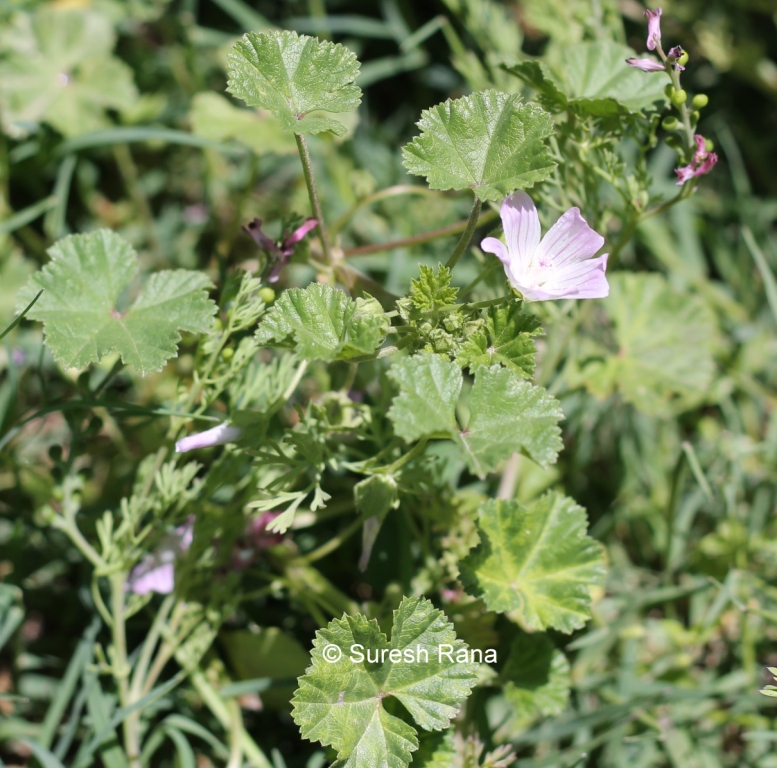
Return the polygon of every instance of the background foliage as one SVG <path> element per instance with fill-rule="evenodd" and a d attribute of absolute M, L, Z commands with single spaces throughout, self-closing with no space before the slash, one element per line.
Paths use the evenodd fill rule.
<path fill-rule="evenodd" d="M 603 50 L 608 67 L 621 60 L 622 46 L 644 51 L 641 5 L 587 0 L 244 3 L 243 0 L 93 0 L 93 2 L 0 2 L 0 326 L 9 324 L 29 276 L 45 264 L 57 264 L 56 240 L 73 233 L 113 230 L 130 245 L 97 275 L 107 284 L 81 283 L 89 291 L 116 295 L 129 315 L 166 280 L 197 305 L 183 300 L 169 321 L 167 348 L 120 369 L 116 355 L 60 359 L 95 364 L 81 372 L 64 369 L 43 343 L 43 327 L 26 319 L 3 338 L 0 350 L 0 758 L 8 765 L 126 766 L 122 727 L 137 718 L 144 736 L 143 762 L 151 765 L 239 765 L 238 748 L 252 764 L 311 768 L 333 761 L 322 740 L 303 741 L 291 706 L 317 631 L 343 632 L 343 612 L 389 639 L 407 602 L 428 595 L 454 628 L 446 629 L 473 648 L 497 647 L 500 662 L 484 668 L 452 729 L 438 734 L 398 706 L 387 715 L 408 742 L 418 738 L 412 765 L 503 766 L 513 752 L 519 766 L 776 766 L 773 703 L 759 692 L 777 664 L 777 15 L 769 0 L 679 0 L 662 4 L 664 36 L 692 56 L 683 83 L 691 92 L 707 92 L 700 129 L 722 157 L 714 173 L 701 179 L 695 195 L 659 215 L 641 218 L 650 200 L 676 193 L 671 171 L 677 158 L 662 140 L 637 173 L 646 127 L 635 115 L 663 92 L 654 76 L 624 68 L 619 101 L 569 64 Z M 600 128 L 595 145 L 582 132 L 550 146 L 551 159 L 567 161 L 537 188 L 543 214 L 579 204 L 593 226 L 608 237 L 611 295 L 604 301 L 531 306 L 529 315 L 491 309 L 458 325 L 440 309 L 457 300 L 441 270 L 462 230 L 472 199 L 462 192 L 431 192 L 402 167 L 402 147 L 423 176 L 438 104 L 487 88 L 534 95 L 560 122 L 572 106 L 580 131 Z M 308 136 L 330 236 L 341 251 L 336 273 L 321 268 L 317 245 L 306 241 L 276 286 L 277 302 L 237 268 L 263 267 L 255 244 L 240 228 L 259 216 L 271 237 L 295 226 L 311 213 L 294 138 L 265 112 L 251 113 L 227 93 L 227 54 L 244 31 L 283 27 L 345 44 L 361 61 L 362 103 L 342 92 L 334 120 L 343 136 Z M 523 566 L 487 549 L 501 516 L 517 527 L 523 515 L 572 516 L 569 537 L 585 547 L 578 564 L 564 557 L 563 538 L 546 554 L 583 577 L 572 602 L 552 611 L 514 612 L 485 588 L 481 600 L 461 592 L 458 572 L 475 591 L 479 581 Z M 125 712 L 105 656 L 112 630 L 102 621 L 93 565 L 72 543 L 72 520 L 100 552 L 100 578 L 106 581 L 128 557 L 139 561 L 195 512 L 194 544 L 179 563 L 177 604 L 160 596 L 130 598 L 125 630 L 133 669 L 145 663 L 143 676 L 127 678 L 145 705 Z M 482 395 L 500 377 L 517 399 L 533 379 L 561 402 L 559 462 L 542 470 L 551 456 L 532 452 L 530 435 L 514 424 L 503 447 L 489 431 L 466 463 L 456 453 L 456 442 L 433 442 L 433 461 L 404 463 L 392 434 L 409 443 L 439 433 L 458 439 L 471 418 L 503 427 L 498 401 Z M 353 362 L 382 341 L 386 323 L 364 303 L 328 294 L 326 282 L 361 286 L 386 308 L 399 295 L 413 350 L 440 355 L 423 364 L 408 357 L 388 368 L 382 361 Z M 245 429 L 246 445 L 196 455 L 196 462 L 175 464 L 167 452 L 185 421 L 179 414 L 199 416 L 195 429 L 228 415 Z M 290 308 L 318 274 L 317 301 L 338 305 L 338 324 L 303 348 Z M 446 376 L 452 384 L 425 423 L 403 416 L 424 374 Z M 484 200 L 499 200 L 486 166 L 462 168 L 433 187 L 459 189 L 476 183 Z M 257 539 L 245 533 L 246 519 L 268 510 L 290 510 L 279 525 L 286 533 Z M 463 295 L 488 263 L 476 247 L 462 258 L 452 279 Z M 94 240 L 63 240 L 57 247 L 66 258 L 102 259 Z M 366 571 L 359 533 L 370 515 L 382 520 Z M 370 475 L 365 460 L 387 444 L 392 473 Z M 486 302 L 505 293 L 493 271 L 478 287 L 475 298 Z M 212 308 L 202 289 L 230 313 L 219 311 L 214 335 L 197 340 Z M 29 316 L 64 332 L 42 297 Z M 557 85 L 513 76 L 516 66 L 535 77 L 540 60 Z M 149 635 L 161 641 L 159 655 L 145 659 L 142 649 Z M 279 348 L 257 350 L 252 328 L 264 316 L 260 341 Z M 539 462 L 504 460 L 519 446 Z M 142 535 L 125 521 L 162 521 Z M 493 229 L 496 215 L 487 205 L 479 232 Z M 615 140 L 609 118 L 633 141 Z M 372 420 L 370 402 L 389 417 Z M 508 500 L 483 502 L 507 488 Z"/>

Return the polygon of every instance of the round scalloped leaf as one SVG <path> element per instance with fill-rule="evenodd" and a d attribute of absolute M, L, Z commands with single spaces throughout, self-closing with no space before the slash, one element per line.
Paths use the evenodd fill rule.
<path fill-rule="evenodd" d="M 480 506 L 477 524 L 481 542 L 460 564 L 461 579 L 470 594 L 482 598 L 490 610 L 505 613 L 528 631 L 544 631 L 551 628 L 567 633 L 582 627 L 590 617 L 591 587 L 601 585 L 606 575 L 602 546 L 586 534 L 587 521 L 585 511 L 572 500 L 554 492 L 550 492 L 526 507 L 515 501 L 490 500 Z"/>
<path fill-rule="evenodd" d="M 337 618 L 317 632 L 312 653 L 312 664 L 299 680 L 299 687 L 294 696 L 292 717 L 305 738 L 334 748 L 338 754 L 338 766 L 353 768 L 406 768 L 419 744 L 415 729 L 405 721 L 389 713 L 383 703 L 388 696 L 398 698 L 418 727 L 438 731 L 447 727 L 476 682 L 477 664 L 457 659 L 459 655 L 468 656 L 466 644 L 458 639 L 451 622 L 425 598 L 404 598 L 394 614 L 393 632 L 389 642 L 376 622 L 360 615 Z"/>
<path fill-rule="evenodd" d="M 228 56 L 228 91 L 245 102 L 248 106 L 266 108 L 279 119 L 284 129 L 297 134 L 329 132 L 344 136 L 346 128 L 341 122 L 314 113 L 321 112 L 340 113 L 354 110 L 361 101 L 361 89 L 353 83 L 359 72 L 359 63 L 354 53 L 341 45 L 288 31 L 267 31 L 260 33 L 249 33 L 237 42 Z"/>
<path fill-rule="evenodd" d="M 213 285 L 201 271 L 170 270 L 154 273 L 148 279 L 133 304 L 125 311 L 118 310 L 117 301 L 138 271 L 137 256 L 131 245 L 118 235 L 108 230 L 98 230 L 92 233 L 68 236 L 49 248 L 50 263 L 30 277 L 18 296 L 18 312 L 43 288 L 43 293 L 27 314 L 27 318 L 44 322 L 46 343 L 59 363 L 66 367 L 83 368 L 111 352 L 118 352 L 124 362 L 143 374 L 160 369 L 176 353 L 181 331 L 204 332 L 210 329 L 216 306 L 208 297 L 207 289 Z"/>
<path fill-rule="evenodd" d="M 410 173 L 426 177 L 430 188 L 442 190 L 471 188 L 480 200 L 499 200 L 517 189 L 527 188 L 549 176 L 555 166 L 548 152 L 546 140 L 554 131 L 550 115 L 540 107 L 522 103 L 520 96 L 489 90 L 445 102 L 423 112 L 418 125 L 423 132 L 403 149 L 403 162 Z"/>

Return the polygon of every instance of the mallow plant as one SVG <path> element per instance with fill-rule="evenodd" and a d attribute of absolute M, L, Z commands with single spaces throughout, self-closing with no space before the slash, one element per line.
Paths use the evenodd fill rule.
<path fill-rule="evenodd" d="M 288 31 L 249 32 L 228 55 L 228 90 L 234 99 L 273 118 L 296 142 L 309 200 L 309 211 L 289 211 L 289 225 L 277 241 L 263 229 L 262 210 L 244 228 L 259 248 L 254 270 L 232 272 L 217 286 L 201 271 L 177 269 L 139 276 L 138 256 L 127 241 L 108 229 L 72 235 L 50 247 L 48 264 L 31 276 L 18 298 L 20 313 L 44 325 L 45 343 L 61 367 L 80 370 L 83 399 L 67 418 L 72 435 L 66 451 L 52 453 L 59 484 L 44 514 L 49 524 L 67 535 L 89 565 L 96 621 L 82 650 L 90 674 L 109 679 L 117 701 L 102 713 L 90 703 L 90 732 L 73 764 L 153 765 L 155 751 L 193 725 L 170 710 L 170 691 L 188 683 L 223 727 L 228 765 L 273 766 L 260 733 L 248 733 L 234 695 L 265 690 L 236 683 L 211 663 L 213 641 L 246 603 L 259 607 L 257 615 L 303 614 L 312 650 L 289 698 L 301 738 L 320 745 L 333 765 L 367 768 L 455 764 L 509 765 L 512 752 L 502 745 L 486 755 L 468 727 L 492 699 L 523 725 L 565 710 L 571 685 L 563 638 L 585 626 L 607 572 L 602 546 L 588 534 L 586 511 L 557 488 L 518 501 L 515 480 L 520 466 L 552 466 L 562 449 L 560 403 L 534 379 L 543 324 L 577 312 L 577 302 L 609 301 L 611 289 L 624 299 L 619 256 L 638 223 L 693 193 L 695 179 L 711 170 L 717 158 L 695 128 L 705 98 L 689 100 L 678 79 L 688 57 L 679 47 L 662 51 L 659 10 L 648 12 L 648 46 L 661 60 L 645 59 L 607 39 L 571 46 L 563 68 L 527 59 L 500 62 L 500 80 L 508 89 L 486 88 L 436 105 L 420 114 L 417 136 L 401 151 L 406 170 L 453 203 L 465 196 L 472 210 L 444 264 L 420 265 L 404 296 L 396 296 L 347 262 L 319 188 L 312 136 L 346 134 L 337 116 L 357 109 L 359 61 L 345 46 Z M 132 493 L 93 520 L 86 520 L 79 453 L 98 428 L 96 412 L 134 412 L 113 385 L 122 375 L 147 376 L 175 357 L 184 333 L 194 362 L 154 414 L 159 436 L 138 468 Z M 408 568 L 404 589 L 357 601 L 329 580 L 321 564 L 334 555 L 351 578 L 368 584 L 376 551 Z M 677 149 L 679 192 L 666 200 L 646 169 L 648 153 L 662 140 Z M 48 765 L 58 765 L 74 736 L 57 721 L 29 746 Z M 151 617 L 148 632 L 132 647 L 132 620 L 141 612 Z M 348 559 L 346 543 L 361 535 L 361 556 Z M 552 366 L 554 351 L 546 348 L 539 365 Z"/>

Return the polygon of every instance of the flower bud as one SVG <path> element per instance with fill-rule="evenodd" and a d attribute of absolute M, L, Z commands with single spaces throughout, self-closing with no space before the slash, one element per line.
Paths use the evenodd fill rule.
<path fill-rule="evenodd" d="M 258 294 L 261 300 L 266 304 L 270 304 L 274 302 L 276 296 L 275 292 L 272 288 L 268 287 L 264 287 L 259 290 Z"/>
<path fill-rule="evenodd" d="M 677 130 L 679 123 L 677 119 L 672 116 L 670 116 L 663 119 L 662 123 L 662 127 L 667 130 L 672 131 Z"/>
<path fill-rule="evenodd" d="M 687 92 L 683 89 L 676 91 L 671 97 L 670 96 L 672 103 L 679 107 L 685 103 L 688 96 Z"/>
<path fill-rule="evenodd" d="M 698 94 L 693 97 L 692 104 L 693 109 L 701 109 L 707 106 L 709 102 L 709 97 L 705 94 Z"/>

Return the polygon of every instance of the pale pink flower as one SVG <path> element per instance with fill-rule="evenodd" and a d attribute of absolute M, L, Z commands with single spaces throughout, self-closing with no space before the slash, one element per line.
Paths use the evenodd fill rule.
<path fill-rule="evenodd" d="M 646 72 L 666 71 L 665 65 L 652 59 L 642 58 L 629 58 L 625 60 L 628 65 L 639 69 Z"/>
<path fill-rule="evenodd" d="M 529 196 L 523 192 L 516 192 L 505 199 L 501 207 L 501 215 L 507 246 L 494 237 L 485 238 L 480 245 L 482 249 L 497 256 L 503 264 L 510 284 L 528 300 L 533 301 L 573 298 L 602 298 L 608 296 L 609 288 L 605 273 L 608 254 L 593 258 L 605 243 L 604 238 L 590 228 L 575 206 L 560 217 L 542 239 L 537 209 Z"/>
<path fill-rule="evenodd" d="M 127 581 L 127 588 L 137 594 L 143 595 L 153 592 L 168 594 L 172 592 L 174 587 L 174 567 L 176 560 L 188 550 L 193 540 L 194 515 L 192 515 L 180 526 L 171 533 L 163 538 L 158 547 L 151 553 L 146 555 L 143 559 L 131 572 Z"/>
<path fill-rule="evenodd" d="M 662 14 L 662 9 L 658 7 L 655 11 L 645 10 L 644 14 L 648 21 L 648 35 L 646 45 L 649 50 L 655 50 L 658 45 L 660 45 L 661 39 L 660 19 Z"/>
<path fill-rule="evenodd" d="M 176 452 L 186 452 L 192 450 L 210 447 L 231 442 L 237 439 L 241 436 L 243 430 L 237 427 L 233 427 L 222 423 L 221 425 L 205 431 L 188 436 L 176 442 Z"/>
<path fill-rule="evenodd" d="M 284 539 L 282 535 L 268 531 L 268 527 L 273 520 L 282 513 L 270 511 L 263 513 L 257 518 L 249 522 L 243 534 L 234 544 L 231 557 L 233 570 L 237 571 L 245 569 L 255 561 L 262 551 L 278 544 Z"/>

